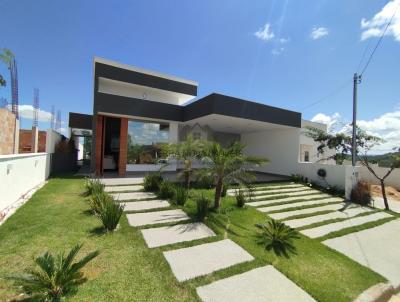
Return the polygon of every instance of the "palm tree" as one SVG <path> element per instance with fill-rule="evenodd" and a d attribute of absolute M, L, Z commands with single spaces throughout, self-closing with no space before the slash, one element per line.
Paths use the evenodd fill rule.
<path fill-rule="evenodd" d="M 164 146 L 164 151 L 167 156 L 172 156 L 178 160 L 183 162 L 184 168 L 183 172 L 186 189 L 189 190 L 190 186 L 191 176 L 193 171 L 192 167 L 193 161 L 202 157 L 202 151 L 204 143 L 200 140 L 196 140 L 190 135 L 188 135 L 185 141 L 180 142 L 175 144 L 171 144 Z"/>
<path fill-rule="evenodd" d="M 204 157 L 203 159 L 207 166 L 202 172 L 215 180 L 215 197 L 214 208 L 220 208 L 220 203 L 221 193 L 223 188 L 223 184 L 232 181 L 241 182 L 239 183 L 245 182 L 254 177 L 248 170 L 249 166 L 254 165 L 260 165 L 268 162 L 268 160 L 260 157 L 252 156 L 248 156 L 244 154 L 244 150 L 245 146 L 240 144 L 239 142 L 235 142 L 225 149 L 218 142 L 210 142 L 205 146 L 204 153 Z"/>
<path fill-rule="evenodd" d="M 82 246 L 83 245 L 77 245 L 71 249 L 67 256 L 62 253 L 55 257 L 51 254 L 47 252 L 35 259 L 35 263 L 40 268 L 36 270 L 31 270 L 24 274 L 8 277 L 8 279 L 14 280 L 16 284 L 22 288 L 25 293 L 32 295 L 45 301 L 57 302 L 64 296 L 75 291 L 78 285 L 85 283 L 86 279 L 80 270 L 89 262 L 99 255 L 99 251 L 95 251 L 88 254 L 79 261 L 73 263 L 74 259 L 78 253 Z"/>

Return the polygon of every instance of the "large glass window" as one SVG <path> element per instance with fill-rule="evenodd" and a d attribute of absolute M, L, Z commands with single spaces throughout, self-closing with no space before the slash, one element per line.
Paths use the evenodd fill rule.
<path fill-rule="evenodd" d="M 164 124 L 136 121 L 132 120 L 128 122 L 128 147 L 127 164 L 156 164 L 161 157 L 161 148 L 162 144 L 167 143 L 169 139 L 169 124 Z"/>

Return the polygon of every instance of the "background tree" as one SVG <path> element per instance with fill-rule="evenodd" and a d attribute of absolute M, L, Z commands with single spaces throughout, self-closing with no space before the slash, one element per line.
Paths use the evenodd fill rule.
<path fill-rule="evenodd" d="M 13 59 L 14 55 L 9 49 L 4 48 L 0 50 L 0 61 L 1 61 L 8 66 L 6 67 L 9 68 L 11 60 Z M 0 86 L 6 86 L 6 81 L 2 75 L 0 73 Z"/>
<path fill-rule="evenodd" d="M 379 176 L 372 166 L 374 160 L 369 159 L 368 152 L 376 146 L 384 142 L 381 138 L 368 134 L 363 130 L 357 127 L 356 136 L 356 147 L 357 145 L 356 155 L 361 164 L 367 168 L 369 172 L 377 178 L 380 184 L 385 207 L 388 211 L 389 209 L 385 188 L 385 181 L 395 168 L 400 168 L 400 147 L 395 149 L 394 153 L 390 155 L 390 160 L 389 169 L 385 175 Z M 319 143 L 317 148 L 319 154 L 324 154 L 328 149 L 332 149 L 336 151 L 335 154 L 325 157 L 325 159 L 335 159 L 337 164 L 342 164 L 344 159 L 350 155 L 352 150 L 352 137 L 345 132 L 341 132 L 334 134 L 325 133 L 325 132 L 319 129 L 311 127 L 307 127 L 307 131 L 306 135 L 312 138 Z"/>
<path fill-rule="evenodd" d="M 255 177 L 248 169 L 250 165 L 260 165 L 268 162 L 268 160 L 260 157 L 245 155 L 243 151 L 245 146 L 237 142 L 234 143 L 227 148 L 223 148 L 218 142 L 210 142 L 205 145 L 203 161 L 207 164 L 207 168 L 202 170 L 205 175 L 214 179 L 216 187 L 215 186 L 214 208 L 219 208 L 222 189 L 225 182 L 236 181 L 240 183 L 247 181 Z"/>
<path fill-rule="evenodd" d="M 384 202 L 386 211 L 387 210 L 389 210 L 389 206 L 386 194 L 385 183 L 385 181 L 390 174 L 392 173 L 395 168 L 400 168 L 400 156 L 399 154 L 395 154 L 391 155 L 391 164 L 388 171 L 382 176 L 379 176 L 372 165 L 373 164 L 369 159 L 367 154 L 366 151 L 364 155 L 359 156 L 359 158 L 361 162 L 375 178 L 377 178 L 380 184 L 381 188 L 382 195 Z M 400 152 L 400 146 L 399 148 L 395 148 L 394 150 Z"/>
<path fill-rule="evenodd" d="M 183 171 L 185 186 L 188 191 L 190 187 L 191 177 L 193 173 L 192 165 L 194 160 L 201 159 L 203 150 L 204 142 L 200 140 L 196 140 L 190 135 L 188 135 L 185 141 L 180 142 L 175 144 L 168 144 L 163 146 L 163 153 L 167 156 L 172 156 L 178 160 L 183 162 L 184 167 Z"/>

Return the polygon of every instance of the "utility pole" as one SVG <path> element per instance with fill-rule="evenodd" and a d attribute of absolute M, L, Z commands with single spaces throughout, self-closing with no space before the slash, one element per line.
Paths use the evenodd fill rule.
<path fill-rule="evenodd" d="M 357 146 L 356 142 L 357 126 L 356 122 L 357 118 L 357 85 L 361 83 L 361 75 L 356 74 L 355 72 L 353 79 L 353 111 L 352 132 L 352 163 L 353 171 L 354 173 L 354 168 L 356 165 L 356 160 Z"/>

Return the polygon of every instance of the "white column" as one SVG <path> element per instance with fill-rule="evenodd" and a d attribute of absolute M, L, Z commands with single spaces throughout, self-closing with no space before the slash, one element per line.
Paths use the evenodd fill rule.
<path fill-rule="evenodd" d="M 171 122 L 169 125 L 169 142 L 172 143 L 177 143 L 178 141 L 178 123 L 176 122 Z"/>

